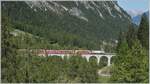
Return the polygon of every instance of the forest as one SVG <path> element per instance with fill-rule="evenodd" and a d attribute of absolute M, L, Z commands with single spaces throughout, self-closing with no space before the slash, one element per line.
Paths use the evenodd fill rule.
<path fill-rule="evenodd" d="M 111 18 L 107 17 L 106 23 L 99 19 L 94 17 L 88 17 L 92 18 L 91 22 L 87 23 L 65 13 L 64 17 L 58 17 L 56 14 L 42 11 L 36 13 L 30 9 L 27 5 L 23 3 L 11 2 L 10 3 L 4 2 L 2 4 L 1 33 L 1 82 L 4 83 L 105 83 L 103 82 L 112 83 L 149 83 L 149 21 L 146 15 L 142 15 L 141 23 L 138 27 L 134 25 L 125 18 L 124 21 L 120 21 L 120 18 L 115 20 Z M 117 54 L 112 61 L 111 67 L 107 67 L 107 58 L 102 58 L 99 64 L 97 64 L 97 60 L 93 57 L 89 62 L 84 58 L 78 55 L 70 57 L 69 59 L 65 58 L 63 59 L 57 56 L 49 57 L 40 57 L 29 52 L 33 49 L 53 49 L 60 50 L 77 49 L 83 50 L 87 49 L 91 50 L 97 49 L 95 50 L 103 49 L 107 52 L 112 52 Z M 105 68 L 103 67 L 110 69 L 111 77 L 103 77 L 98 74 L 98 70 Z M 118 43 L 113 42 L 117 38 Z M 19 51 L 24 48 L 27 51 Z M 88 15 L 91 15 L 90 12 L 87 12 Z M 114 28 L 110 28 L 111 25 Z M 120 31 L 120 33 L 117 32 Z"/>
<path fill-rule="evenodd" d="M 87 62 L 85 58 L 81 58 L 80 56 L 76 56 L 72 57 L 69 59 L 65 58 L 63 59 L 57 56 L 51 57 L 42 58 L 42 57 L 35 56 L 28 51 L 24 52 L 19 52 L 18 49 L 22 47 L 23 45 L 25 49 L 29 50 L 37 47 L 41 48 L 52 47 L 56 47 L 59 49 L 64 48 L 61 46 L 49 44 L 47 43 L 49 42 L 41 42 L 42 38 L 37 40 L 37 38 L 28 38 L 31 36 L 25 35 L 24 34 L 24 39 L 25 40 L 21 41 L 18 36 L 17 38 L 10 33 L 10 32 L 14 26 L 15 25 L 11 24 L 10 19 L 6 17 L 2 17 L 2 47 L 1 68 L 1 76 L 2 82 L 9 83 L 7 82 L 18 83 L 22 83 L 20 82 L 29 83 L 38 83 L 47 82 L 56 83 L 60 82 L 61 83 L 93 83 L 102 82 L 104 81 L 99 81 L 99 77 L 97 73 L 97 70 L 102 68 L 102 67 L 106 66 L 106 60 L 101 61 L 99 65 L 94 58 L 89 60 L 91 62 Z M 119 39 L 118 37 L 119 42 L 117 46 L 116 51 L 117 56 L 114 59 L 112 66 L 112 75 L 107 82 L 111 82 L 124 83 L 124 82 L 131 83 L 145 83 L 149 82 L 148 77 L 149 77 L 148 72 L 149 74 L 149 59 L 148 55 L 149 47 L 149 41 L 148 20 L 147 18 L 144 14 L 143 16 L 139 27 L 137 31 L 132 25 L 129 25 L 128 32 L 120 32 L 120 34 Z M 37 44 L 38 45 L 34 45 L 32 44 Z M 23 43 L 22 45 L 19 43 Z"/>
<path fill-rule="evenodd" d="M 137 83 L 148 83 L 149 81 L 149 22 L 147 16 L 143 14 L 141 22 L 139 27 L 137 31 L 135 31 L 135 29 L 131 27 L 130 25 L 127 33 L 122 33 L 119 38 L 119 42 L 116 51 L 117 55 L 114 61 L 114 68 L 112 70 L 113 74 L 112 75 L 112 79 L 111 77 L 112 82 L 120 82 Z"/>

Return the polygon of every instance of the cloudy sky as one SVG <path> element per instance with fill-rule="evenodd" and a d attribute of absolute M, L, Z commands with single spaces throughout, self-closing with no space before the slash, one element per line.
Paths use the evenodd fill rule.
<path fill-rule="evenodd" d="M 142 13 L 146 11 L 148 11 L 149 5 L 149 0 L 117 0 L 119 5 L 125 10 L 129 13 L 130 13 L 130 14 L 132 17 Z"/>

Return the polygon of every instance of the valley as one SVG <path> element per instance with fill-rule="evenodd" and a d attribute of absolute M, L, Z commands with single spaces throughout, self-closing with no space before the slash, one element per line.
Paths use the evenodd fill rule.
<path fill-rule="evenodd" d="M 148 72 L 149 74 L 149 58 L 148 54 L 149 50 L 149 21 L 147 17 L 149 15 L 141 14 L 139 23 L 134 23 L 131 17 L 123 8 L 119 6 L 117 1 L 2 1 L 1 4 L 2 30 L 1 34 L 2 44 L 1 42 L 2 47 L 1 66 L 2 64 L 1 79 L 3 83 L 148 83 L 149 79 Z"/>

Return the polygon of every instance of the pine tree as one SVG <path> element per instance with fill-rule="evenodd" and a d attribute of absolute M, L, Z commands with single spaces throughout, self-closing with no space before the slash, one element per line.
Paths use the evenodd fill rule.
<path fill-rule="evenodd" d="M 137 40 L 135 40 L 131 48 L 129 48 L 127 42 L 124 41 L 121 45 L 117 54 L 116 58 L 114 62 L 113 74 L 111 80 L 114 82 L 131 82 L 135 83 L 144 82 L 148 82 L 148 54 L 146 53 L 147 51 L 143 48 L 142 47 L 139 41 Z"/>
<path fill-rule="evenodd" d="M 140 40 L 140 41 L 143 47 L 144 46 L 147 50 L 149 47 L 149 25 L 148 20 L 146 16 L 147 15 L 142 15 L 141 23 L 140 24 L 137 35 L 139 40 Z"/>
<path fill-rule="evenodd" d="M 116 48 L 116 52 L 118 52 L 121 45 L 124 41 L 125 39 L 125 33 L 124 32 L 120 32 L 119 34 L 117 47 Z"/>
<path fill-rule="evenodd" d="M 3 16 L 2 21 L 3 21 L 2 24 L 2 44 L 1 42 L 2 46 L 2 59 L 1 57 L 2 63 L 1 61 L 2 65 L 2 68 L 1 66 L 2 70 L 2 74 L 1 72 L 2 76 L 2 82 L 14 82 L 16 81 L 15 76 L 17 72 L 16 73 L 17 68 L 16 57 L 16 45 L 12 42 L 13 38 L 12 40 L 12 34 L 11 36 L 10 31 L 11 25 L 9 23 L 10 20 L 7 18 Z"/>
<path fill-rule="evenodd" d="M 126 72 L 127 68 L 125 67 L 129 67 L 127 65 L 128 61 L 128 57 L 130 57 L 129 54 L 129 48 L 127 43 L 124 39 L 124 42 L 123 40 L 118 48 L 118 50 L 115 61 L 114 62 L 113 73 L 111 78 L 112 82 L 125 82 L 125 79 L 124 78 L 126 77 L 127 71 Z"/>
<path fill-rule="evenodd" d="M 132 58 L 132 60 L 130 65 L 131 71 L 130 69 L 131 73 L 132 71 L 131 76 L 134 82 L 144 82 L 145 83 L 146 82 L 147 84 L 149 77 L 148 79 L 149 71 L 149 62 L 148 51 L 144 48 L 142 46 L 138 40 L 135 40 L 134 44 L 131 50 Z"/>
<path fill-rule="evenodd" d="M 129 46 L 131 48 L 134 43 L 135 39 L 137 38 L 135 28 L 134 30 L 133 24 L 130 24 L 128 30 L 127 34 L 126 35 L 126 39 Z"/>

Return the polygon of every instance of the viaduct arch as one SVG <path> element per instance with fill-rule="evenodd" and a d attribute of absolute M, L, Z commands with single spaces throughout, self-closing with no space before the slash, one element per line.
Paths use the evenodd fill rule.
<path fill-rule="evenodd" d="M 96 56 L 97 62 L 99 64 L 101 57 L 106 57 L 108 59 L 107 62 L 107 66 L 110 66 L 111 64 L 111 59 L 114 55 L 115 57 L 115 54 L 102 54 L 98 55 L 82 55 L 82 57 L 85 57 L 88 62 L 90 58 L 94 56 L 95 58 Z"/>

